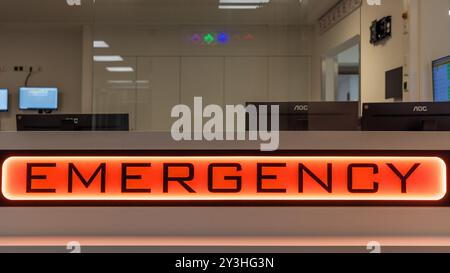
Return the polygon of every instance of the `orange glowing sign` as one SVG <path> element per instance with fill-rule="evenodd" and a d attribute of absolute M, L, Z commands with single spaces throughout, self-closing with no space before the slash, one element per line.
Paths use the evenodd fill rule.
<path fill-rule="evenodd" d="M 438 157 L 273 157 L 263 156 L 241 157 L 218 156 L 198 157 L 45 157 L 9 157 L 2 166 L 2 194 L 6 199 L 18 201 L 55 201 L 59 200 L 84 201 L 178 201 L 182 200 L 203 201 L 275 201 L 279 200 L 308 201 L 437 201 L 443 199 L 447 193 L 446 163 Z"/>

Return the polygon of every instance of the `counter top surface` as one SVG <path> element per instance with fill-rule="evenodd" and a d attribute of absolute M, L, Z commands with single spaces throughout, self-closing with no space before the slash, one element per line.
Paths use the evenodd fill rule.
<path fill-rule="evenodd" d="M 156 132 L 0 132 L 0 150 L 112 150 L 259 150 L 261 141 L 184 141 L 178 142 L 173 140 L 170 133 Z M 279 150 L 450 150 L 450 132 L 281 132 L 280 137 L 280 143 Z"/>

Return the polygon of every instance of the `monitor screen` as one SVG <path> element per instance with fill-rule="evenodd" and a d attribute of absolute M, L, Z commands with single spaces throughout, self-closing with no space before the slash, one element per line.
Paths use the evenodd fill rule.
<path fill-rule="evenodd" d="M 450 102 L 450 56 L 446 57 L 433 62 L 433 90 L 434 98 L 435 102 Z"/>
<path fill-rule="evenodd" d="M 450 131 L 450 102 L 415 102 L 409 103 L 403 102 L 401 103 L 364 103 L 363 106 L 362 127 L 363 131 Z"/>
<path fill-rule="evenodd" d="M 3 112 L 8 111 L 8 90 L 6 89 L 0 89 L 0 112 Z"/>
<path fill-rule="evenodd" d="M 58 110 L 58 88 L 46 88 L 28 87 L 24 87 L 20 88 L 19 95 L 19 106 L 20 110 Z"/>
<path fill-rule="evenodd" d="M 386 93 L 385 98 L 388 99 L 403 99 L 403 67 L 400 67 L 386 72 L 386 83 L 385 81 L 386 87 L 385 85 Z"/>

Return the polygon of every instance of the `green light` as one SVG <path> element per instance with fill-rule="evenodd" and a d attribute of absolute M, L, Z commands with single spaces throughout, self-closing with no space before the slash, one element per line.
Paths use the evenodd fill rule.
<path fill-rule="evenodd" d="M 208 44 L 212 44 L 210 43 L 214 42 L 215 39 L 213 35 L 209 33 L 205 35 L 203 39 L 205 43 L 206 42 Z"/>

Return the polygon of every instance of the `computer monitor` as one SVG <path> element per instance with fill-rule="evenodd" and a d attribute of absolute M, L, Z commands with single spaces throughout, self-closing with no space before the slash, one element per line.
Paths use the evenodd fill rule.
<path fill-rule="evenodd" d="M 0 88 L 0 112 L 7 112 L 8 110 L 8 89 Z"/>
<path fill-rule="evenodd" d="M 17 130 L 20 131 L 129 131 L 129 114 L 76 114 L 52 115 L 54 114 L 44 115 L 40 115 L 17 115 L 16 119 L 17 123 Z"/>
<path fill-rule="evenodd" d="M 254 105 L 258 110 L 260 106 L 268 106 L 268 115 L 267 120 L 269 124 L 268 128 L 271 129 L 270 120 L 270 110 L 272 106 L 279 106 L 280 114 L 279 127 L 280 131 L 353 131 L 360 130 L 359 107 L 359 102 L 268 102 L 250 102 L 246 105 Z M 249 129 L 249 119 L 247 116 L 247 129 Z"/>
<path fill-rule="evenodd" d="M 19 91 L 19 110 L 58 110 L 58 88 L 49 87 L 22 87 Z"/>
<path fill-rule="evenodd" d="M 369 103 L 363 105 L 362 127 L 363 131 L 450 131 L 450 102 L 442 102 L 440 103 Z"/>
<path fill-rule="evenodd" d="M 450 102 L 450 56 L 448 56 L 437 60 L 433 61 L 432 66 L 433 72 L 432 70 L 433 80 L 433 94 L 435 102 Z"/>
<path fill-rule="evenodd" d="M 403 98 L 403 67 L 400 67 L 386 72 L 385 85 L 385 98 L 388 99 L 395 99 L 402 100 Z"/>

